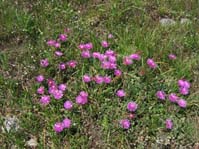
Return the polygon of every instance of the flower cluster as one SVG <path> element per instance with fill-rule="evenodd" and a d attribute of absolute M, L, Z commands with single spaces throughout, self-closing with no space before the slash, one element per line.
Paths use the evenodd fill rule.
<path fill-rule="evenodd" d="M 63 131 L 63 130 L 71 127 L 71 123 L 72 123 L 70 119 L 69 118 L 65 118 L 62 122 L 57 122 L 53 125 L 55 126 L 53 127 L 55 132 L 59 133 Z"/>
<path fill-rule="evenodd" d="M 112 77 L 118 78 L 122 76 L 123 73 L 122 70 L 118 69 L 118 64 L 119 56 L 114 50 L 110 49 L 111 46 L 109 42 L 105 40 L 101 41 L 101 46 L 104 52 L 92 52 L 92 49 L 94 49 L 92 42 L 78 44 L 78 48 L 81 53 L 81 58 L 96 60 L 100 62 L 100 65 L 104 72 L 109 71 L 108 75 L 102 75 L 104 76 L 98 74 L 94 76 L 88 74 L 84 74 L 81 78 L 83 83 L 89 83 L 93 82 L 97 84 L 110 84 L 112 81 Z M 63 99 L 64 95 L 67 90 L 67 86 L 65 82 L 60 83 L 56 83 L 54 79 L 49 78 L 45 78 L 41 73 L 40 75 L 36 76 L 36 81 L 41 85 L 37 89 L 37 93 L 40 97 L 39 101 L 42 105 L 46 106 L 50 103 L 52 99 L 59 100 Z M 160 90 L 156 92 L 156 96 L 159 100 L 164 101 L 168 98 L 170 102 L 178 104 L 178 106 L 182 108 L 186 108 L 187 104 L 186 100 L 182 98 L 177 94 L 185 95 L 189 95 L 190 83 L 185 80 L 179 80 L 178 83 L 179 89 L 179 93 L 171 93 L 167 95 L 164 90 Z M 55 52 L 53 53 L 56 58 L 56 60 L 60 58 L 62 61 L 56 64 L 59 70 L 64 70 L 70 68 L 75 68 L 78 63 L 76 60 L 70 60 L 63 62 L 64 54 L 61 50 L 63 47 L 62 43 L 68 41 L 68 36 L 65 34 L 60 34 L 56 40 L 51 40 L 47 41 L 47 45 L 51 46 L 51 47 L 55 48 Z M 68 112 L 75 108 L 74 104 L 80 105 L 84 105 L 88 103 L 89 96 L 86 91 L 80 91 L 78 95 L 74 97 L 75 101 L 71 100 L 65 100 L 62 106 Z M 126 108 L 128 112 L 128 117 L 120 120 L 119 123 L 122 129 L 129 129 L 131 126 L 131 120 L 135 118 L 135 113 L 138 109 L 138 105 L 135 101 L 131 101 L 127 103 Z M 54 125 L 54 131 L 58 133 L 63 131 L 66 128 L 70 128 L 73 122 L 69 118 L 65 118 L 62 122 L 56 122 Z M 137 53 L 133 53 L 123 57 L 123 64 L 126 66 L 133 64 L 136 61 L 141 61 L 141 55 Z M 147 58 L 145 64 L 151 69 L 156 69 L 158 66 L 156 62 L 151 58 Z M 125 100 L 127 96 L 126 92 L 122 89 L 118 89 L 115 93 L 119 99 Z M 52 65 L 47 58 L 40 59 L 40 66 L 44 68 L 49 67 Z M 166 119 L 165 123 L 168 130 L 173 129 L 173 121 L 170 119 Z M 176 59 L 176 55 L 172 54 L 169 54 L 168 57 L 171 61 Z M 113 38 L 113 34 L 109 34 L 107 39 Z"/>

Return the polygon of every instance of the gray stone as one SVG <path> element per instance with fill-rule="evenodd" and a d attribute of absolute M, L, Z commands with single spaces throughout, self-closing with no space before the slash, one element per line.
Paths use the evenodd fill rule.
<path fill-rule="evenodd" d="M 169 26 L 177 24 L 175 23 L 177 22 L 172 19 L 168 18 L 163 18 L 159 21 L 162 26 Z"/>
<path fill-rule="evenodd" d="M 191 22 L 191 20 L 187 18 L 181 18 L 180 23 L 183 24 L 190 24 Z"/>
<path fill-rule="evenodd" d="M 36 138 L 31 138 L 30 140 L 26 142 L 26 145 L 30 147 L 35 147 L 39 144 L 38 143 Z"/>
<path fill-rule="evenodd" d="M 5 118 L 5 119 L 3 123 L 2 131 L 5 132 L 5 131 L 10 132 L 11 130 L 16 131 L 19 129 L 19 121 L 16 116 L 11 116 L 13 117 L 8 116 L 6 117 Z"/>

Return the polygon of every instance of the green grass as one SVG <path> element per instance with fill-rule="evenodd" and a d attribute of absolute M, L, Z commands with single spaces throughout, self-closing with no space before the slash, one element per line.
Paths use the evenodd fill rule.
<path fill-rule="evenodd" d="M 24 148 L 26 142 L 34 135 L 38 141 L 38 148 L 134 148 L 132 147 L 141 148 L 178 148 L 181 146 L 188 148 L 199 142 L 199 85 L 199 72 L 198 68 L 199 60 L 199 14 L 198 1 L 151 1 L 128 0 L 124 1 L 116 0 L 110 0 L 102 2 L 97 0 L 95 1 L 76 0 L 72 2 L 60 1 L 29 1 L 17 0 L 14 2 L 10 0 L 6 1 L 0 0 L 0 7 L 0 112 L 2 116 L 0 118 L 0 127 L 3 123 L 4 117 L 8 115 L 16 115 L 20 122 L 20 130 L 16 132 L 4 133 L 0 130 L 0 144 L 1 148 L 10 148 L 13 144 L 19 148 Z M 105 50 L 100 47 L 100 41 L 106 39 L 109 33 L 114 34 L 114 39 L 109 39 L 111 46 L 118 54 L 119 66 L 125 73 L 121 79 L 116 79 L 110 86 L 100 85 L 93 85 L 89 87 L 81 82 L 81 76 L 86 73 L 93 75 L 100 74 L 104 75 L 108 72 L 100 69 L 98 61 L 92 61 L 81 59 L 77 47 L 79 43 L 90 42 L 94 43 L 94 50 L 102 52 Z M 89 99 L 92 103 L 81 108 L 76 105 L 72 112 L 67 112 L 62 107 L 64 100 L 56 102 L 54 101 L 48 106 L 44 108 L 38 102 L 38 95 L 36 95 L 36 90 L 39 85 L 35 84 L 34 77 L 41 73 L 49 77 L 55 77 L 58 82 L 62 82 L 63 77 L 69 86 L 67 93 L 64 97 L 74 101 L 76 96 L 81 89 L 89 92 Z M 67 70 L 66 73 L 57 72 L 55 68 L 60 60 L 54 59 L 52 50 L 46 45 L 46 40 L 55 38 L 67 27 L 71 28 L 72 32 L 70 33 L 68 42 L 64 50 L 65 56 L 62 60 L 76 59 L 79 63 L 78 67 L 73 70 Z M 184 110 L 169 102 L 162 103 L 157 101 L 155 94 L 157 90 L 162 89 L 169 93 L 178 91 L 176 83 L 179 78 L 185 78 L 192 83 L 191 94 L 185 98 L 188 103 L 188 107 Z M 132 100 L 137 101 L 139 108 L 136 114 L 136 119 L 132 121 L 132 127 L 127 131 L 122 130 L 118 125 L 118 121 L 127 116 L 126 107 L 126 103 Z M 56 121 L 60 121 L 67 116 L 73 119 L 74 124 L 71 129 L 67 130 L 60 134 L 56 134 L 53 130 L 53 126 Z M 131 67 L 127 68 L 122 65 L 122 57 L 137 51 L 141 51 L 142 55 L 142 60 Z M 153 57 L 159 65 L 159 69 L 153 72 L 147 68 L 145 62 L 148 57 Z M 177 23 L 175 26 L 163 27 L 159 24 L 159 19 L 163 17 L 173 18 Z M 127 97 L 122 101 L 118 103 L 118 98 L 114 95 L 115 91 L 120 88 L 124 88 L 127 92 Z M 164 131 L 164 120 L 169 117 L 174 120 L 174 129 L 170 132 Z M 51 64 L 51 68 L 43 69 L 39 68 L 39 60 L 44 57 L 48 58 Z M 174 53 L 178 56 L 176 61 L 169 61 L 166 56 L 170 53 Z M 189 18 L 192 24 L 180 25 L 180 18 Z M 171 142 L 167 145 L 166 138 L 170 138 Z M 145 72 L 143 76 L 138 75 L 141 71 Z"/>

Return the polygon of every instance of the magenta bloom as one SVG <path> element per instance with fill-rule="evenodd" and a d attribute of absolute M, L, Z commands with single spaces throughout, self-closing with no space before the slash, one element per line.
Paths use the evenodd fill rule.
<path fill-rule="evenodd" d="M 85 45 L 83 44 L 81 44 L 77 47 L 81 50 L 84 50 L 85 49 Z"/>
<path fill-rule="evenodd" d="M 166 95 L 164 91 L 157 91 L 156 96 L 158 98 L 162 100 L 165 100 L 165 97 Z"/>
<path fill-rule="evenodd" d="M 58 87 L 59 90 L 64 91 L 68 88 L 67 87 L 66 84 L 60 84 Z"/>
<path fill-rule="evenodd" d="M 38 88 L 37 91 L 38 94 L 44 94 L 45 89 L 44 86 L 42 86 Z"/>
<path fill-rule="evenodd" d="M 178 86 L 180 87 L 189 89 L 190 87 L 190 83 L 188 81 L 184 80 L 178 80 Z"/>
<path fill-rule="evenodd" d="M 114 75 L 119 77 L 119 76 L 123 75 L 122 74 L 121 70 L 117 69 L 115 70 L 114 71 Z"/>
<path fill-rule="evenodd" d="M 123 129 L 129 129 L 131 124 L 130 125 L 130 121 L 127 119 L 122 119 L 121 121 L 120 119 L 120 124 Z"/>
<path fill-rule="evenodd" d="M 79 96 L 76 97 L 76 103 L 80 105 L 83 105 L 87 103 L 88 101 L 87 97 L 83 97 L 79 95 Z"/>
<path fill-rule="evenodd" d="M 176 94 L 172 93 L 171 93 L 168 98 L 170 98 L 168 99 L 172 102 L 177 102 L 178 98 L 179 98 Z"/>
<path fill-rule="evenodd" d="M 84 46 L 85 50 L 91 50 L 93 48 L 93 44 L 91 43 L 86 43 Z"/>
<path fill-rule="evenodd" d="M 170 130 L 173 128 L 173 123 L 171 119 L 166 119 L 165 124 L 166 124 L 166 128 Z"/>
<path fill-rule="evenodd" d="M 164 91 L 157 91 L 156 96 L 158 99 L 165 100 L 165 97 L 166 95 Z"/>
<path fill-rule="evenodd" d="M 84 91 L 82 91 L 78 94 L 84 98 L 87 98 L 88 97 L 88 93 Z"/>
<path fill-rule="evenodd" d="M 59 122 L 58 122 L 56 123 L 55 123 L 53 128 L 55 132 L 59 133 L 63 131 L 64 128 L 63 123 Z"/>
<path fill-rule="evenodd" d="M 108 56 L 116 56 L 116 54 L 113 50 L 109 49 L 105 51 L 105 55 Z"/>
<path fill-rule="evenodd" d="M 40 99 L 40 103 L 43 105 L 48 105 L 50 102 L 50 96 L 46 95 L 42 96 Z"/>
<path fill-rule="evenodd" d="M 176 59 L 176 55 L 172 54 L 169 54 L 168 56 L 170 60 L 175 60 Z"/>
<path fill-rule="evenodd" d="M 72 68 L 75 68 L 77 64 L 77 61 L 73 60 L 69 60 L 71 61 L 67 62 L 67 65 Z"/>
<path fill-rule="evenodd" d="M 59 67 L 60 70 L 65 70 L 66 68 L 66 64 L 64 63 L 60 63 L 58 67 Z"/>
<path fill-rule="evenodd" d="M 65 100 L 64 107 L 66 110 L 71 110 L 73 106 L 73 105 L 72 101 L 67 100 L 66 102 Z"/>
<path fill-rule="evenodd" d="M 186 95 L 189 94 L 189 89 L 185 87 L 180 87 L 179 91 L 182 95 Z"/>
<path fill-rule="evenodd" d="M 178 105 L 182 108 L 186 108 L 187 104 L 187 102 L 183 99 L 181 99 L 177 101 Z"/>
<path fill-rule="evenodd" d="M 70 119 L 66 118 L 65 118 L 62 123 L 63 127 L 66 128 L 70 128 L 71 127 L 71 123 L 72 123 Z"/>
<path fill-rule="evenodd" d="M 48 59 L 43 59 L 41 60 L 40 61 L 40 65 L 43 67 L 47 67 L 49 64 Z"/>
<path fill-rule="evenodd" d="M 85 50 L 81 52 L 81 56 L 84 58 L 90 58 L 91 56 L 89 51 L 87 50 Z"/>
<path fill-rule="evenodd" d="M 61 44 L 57 42 L 55 42 L 54 45 L 55 48 L 60 48 L 61 46 Z"/>
<path fill-rule="evenodd" d="M 136 111 L 138 106 L 135 102 L 132 101 L 127 104 L 127 109 L 131 112 L 135 112 Z"/>
<path fill-rule="evenodd" d="M 103 83 L 104 81 L 107 85 L 108 84 L 111 82 L 111 77 L 107 76 L 106 75 L 103 79 Z"/>
<path fill-rule="evenodd" d="M 104 69 L 110 69 L 110 65 L 111 63 L 107 61 L 103 61 L 101 64 L 101 67 Z"/>
<path fill-rule="evenodd" d="M 98 60 L 101 54 L 98 52 L 93 52 L 92 55 L 93 58 L 98 58 Z"/>
<path fill-rule="evenodd" d="M 118 90 L 116 93 L 116 94 L 118 97 L 122 97 L 126 96 L 126 95 L 125 91 L 121 89 L 122 90 Z"/>
<path fill-rule="evenodd" d="M 59 36 L 59 40 L 64 42 L 65 41 L 67 40 L 67 35 L 65 34 L 60 34 Z"/>
<path fill-rule="evenodd" d="M 44 81 L 44 76 L 43 75 L 39 75 L 36 77 L 36 81 L 40 83 Z"/>
<path fill-rule="evenodd" d="M 97 58 L 102 62 L 105 60 L 106 60 L 107 56 L 103 54 L 99 54 L 101 55 Z"/>
<path fill-rule="evenodd" d="M 49 87 L 54 86 L 56 86 L 56 84 L 54 80 L 52 79 L 48 79 L 48 81 L 47 82 Z"/>
<path fill-rule="evenodd" d="M 138 54 L 131 54 L 129 57 L 134 60 L 140 60 L 141 58 L 142 57 Z"/>
<path fill-rule="evenodd" d="M 51 46 L 55 46 L 53 45 L 57 42 L 54 40 L 49 40 L 48 42 L 47 40 L 47 45 Z"/>
<path fill-rule="evenodd" d="M 57 86 L 55 85 L 51 85 L 53 86 L 50 86 L 48 91 L 50 95 L 51 94 L 52 94 L 52 96 L 57 89 Z"/>
<path fill-rule="evenodd" d="M 91 81 L 91 77 L 88 75 L 84 75 L 83 78 L 83 82 L 87 83 Z"/>
<path fill-rule="evenodd" d="M 55 51 L 55 55 L 59 57 L 63 55 L 63 52 L 59 51 Z"/>
<path fill-rule="evenodd" d="M 154 69 L 158 66 L 157 65 L 153 60 L 154 59 L 149 59 L 151 58 L 147 59 L 147 63 L 150 68 Z"/>
<path fill-rule="evenodd" d="M 101 43 L 102 47 L 107 48 L 109 45 L 107 41 L 102 41 Z"/>
<path fill-rule="evenodd" d="M 126 65 L 131 65 L 133 62 L 131 58 L 127 56 L 127 58 L 126 56 L 123 60 L 123 64 Z"/>
<path fill-rule="evenodd" d="M 63 96 L 63 92 L 61 90 L 55 89 L 52 94 L 53 94 L 54 98 L 58 100 L 62 98 Z"/>
<path fill-rule="evenodd" d="M 117 61 L 116 57 L 114 56 L 108 56 L 108 58 L 109 62 L 114 63 Z"/>
<path fill-rule="evenodd" d="M 98 84 L 102 84 L 104 82 L 104 78 L 102 76 L 98 76 L 98 75 L 94 77 L 94 81 Z"/>

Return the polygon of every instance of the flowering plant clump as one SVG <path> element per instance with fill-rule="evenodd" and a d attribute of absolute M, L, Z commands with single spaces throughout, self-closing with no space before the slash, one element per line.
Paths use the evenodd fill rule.
<path fill-rule="evenodd" d="M 113 34 L 108 34 L 108 40 L 103 40 L 98 43 L 100 48 L 95 47 L 97 43 L 86 42 L 76 45 L 77 49 L 73 51 L 73 54 L 65 50 L 65 46 L 69 45 L 70 39 L 67 34 L 60 34 L 56 40 L 52 39 L 46 42 L 48 46 L 53 49 L 53 53 L 51 53 L 51 58 L 43 57 L 39 62 L 40 68 L 48 70 L 51 72 L 53 68 L 56 72 L 51 74 L 40 73 L 35 77 L 38 87 L 36 91 L 39 98 L 39 103 L 43 106 L 47 106 L 54 103 L 61 104 L 66 114 L 75 112 L 78 109 L 86 109 L 87 105 L 92 106 L 93 103 L 99 100 L 93 101 L 93 98 L 98 98 L 93 92 L 102 94 L 104 90 L 110 93 L 112 98 L 111 102 L 116 102 L 115 99 L 123 99 L 118 101 L 121 104 L 126 101 L 126 112 L 128 116 L 121 116 L 119 123 L 120 127 L 124 129 L 129 129 L 134 126 L 133 120 L 139 120 L 136 115 L 139 115 L 139 111 L 143 101 L 140 101 L 138 96 L 130 93 L 128 88 L 121 86 L 125 81 L 126 78 L 131 77 L 128 73 L 128 69 L 144 61 L 141 65 L 145 65 L 146 69 L 151 73 L 158 71 L 157 67 L 161 69 L 161 64 L 159 64 L 158 60 L 154 58 L 143 57 L 140 53 L 135 52 L 128 55 L 121 55 L 112 49 L 111 40 L 114 39 Z M 174 104 L 180 107 L 179 109 L 185 109 L 187 106 L 187 102 L 184 97 L 190 95 L 190 82 L 184 79 L 180 79 L 177 83 L 178 88 L 178 92 L 173 91 L 169 91 L 160 87 L 156 90 L 154 90 L 154 99 L 158 99 L 163 104 L 168 101 L 172 104 Z M 73 117 L 70 118 L 63 118 L 63 121 L 54 122 L 53 130 L 58 133 L 70 128 L 73 124 Z M 165 124 L 166 129 L 172 130 L 174 121 L 170 119 L 166 119 Z M 168 54 L 168 60 L 174 60 L 178 57 L 173 54 Z M 74 77 L 76 72 L 82 72 L 76 77 Z M 76 86 L 77 90 L 73 89 L 72 86 Z M 129 100 L 132 99 L 131 94 L 133 97 L 134 101 Z M 93 68 L 97 66 L 97 70 Z M 156 101 L 158 105 L 159 101 L 153 100 Z M 102 49 L 98 51 L 97 49 Z M 106 88 L 102 87 L 106 86 Z M 129 89 L 133 90 L 133 88 Z"/>

